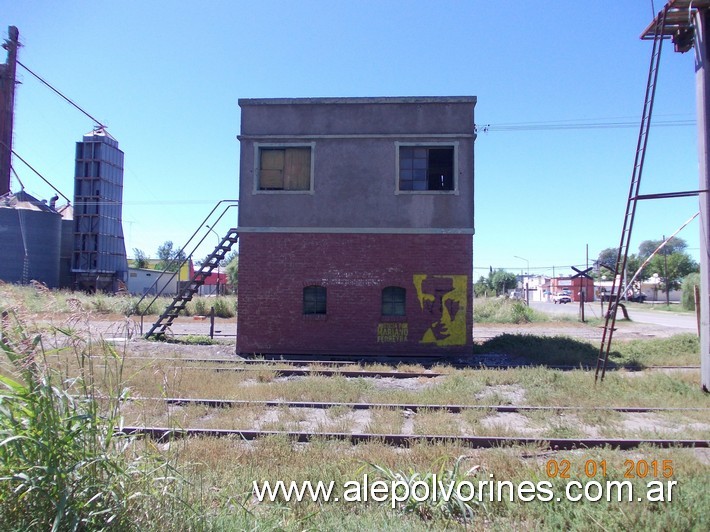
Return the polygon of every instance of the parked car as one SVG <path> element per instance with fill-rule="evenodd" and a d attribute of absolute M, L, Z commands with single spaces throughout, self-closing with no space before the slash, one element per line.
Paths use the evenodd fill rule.
<path fill-rule="evenodd" d="M 630 290 L 627 295 L 626 300 L 633 302 L 644 303 L 647 297 L 645 293 L 639 292 L 633 293 L 632 294 Z M 609 301 L 613 299 L 612 292 L 602 291 L 599 296 L 602 301 Z"/>
<path fill-rule="evenodd" d="M 553 296 L 553 303 L 557 304 L 558 303 L 563 304 L 570 303 L 572 300 L 571 296 L 563 293 L 561 293 Z"/>

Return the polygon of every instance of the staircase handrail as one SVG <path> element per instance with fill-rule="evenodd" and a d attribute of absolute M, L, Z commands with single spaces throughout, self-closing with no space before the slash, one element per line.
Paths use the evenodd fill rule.
<path fill-rule="evenodd" d="M 225 207 L 223 211 L 212 225 L 217 224 L 231 207 L 238 207 L 239 200 L 220 200 L 213 208 L 183 246 L 177 251 L 177 257 L 173 258 L 166 264 L 164 269 L 134 306 L 132 310 L 138 311 L 140 305 L 148 296 L 153 288 L 156 288 L 160 280 L 169 273 L 171 274 L 160 290 L 157 290 L 152 300 L 143 311 L 138 314 L 143 318 L 148 310 L 163 293 L 167 287 L 168 283 L 174 278 L 185 263 L 190 259 L 197 249 L 204 241 L 207 237 L 209 232 L 206 232 L 198 242 L 190 253 L 185 255 L 185 259 L 178 259 L 180 255 L 201 230 L 222 203 L 232 203 Z M 177 269 L 174 271 L 168 271 L 176 265 L 177 263 Z M 131 310 L 129 316 L 135 314 Z"/>

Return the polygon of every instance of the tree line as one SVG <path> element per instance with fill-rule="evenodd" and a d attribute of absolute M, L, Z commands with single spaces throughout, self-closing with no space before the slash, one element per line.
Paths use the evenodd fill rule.
<path fill-rule="evenodd" d="M 665 293 L 681 289 L 682 282 L 688 275 L 699 272 L 699 265 L 687 252 L 687 244 L 684 239 L 675 237 L 669 240 L 663 248 L 658 251 L 642 269 L 640 268 L 644 263 L 659 247 L 664 240 L 646 240 L 640 243 L 638 253 L 629 254 L 627 258 L 626 275 L 629 280 L 637 271 L 641 270 L 637 277 L 640 281 L 656 277 L 659 279 L 659 289 Z M 598 267 L 614 272 L 618 255 L 618 248 L 606 248 L 600 252 L 597 261 Z M 605 275 L 601 271 L 598 275 Z"/>
<path fill-rule="evenodd" d="M 668 241 L 664 247 L 656 252 L 664 240 L 645 240 L 639 244 L 638 252 L 627 256 L 626 278 L 630 279 L 641 269 L 636 279 L 641 280 L 657 278 L 659 290 L 663 293 L 683 289 L 683 307 L 694 308 L 692 297 L 693 286 L 700 286 L 699 265 L 687 252 L 687 243 L 683 238 L 674 237 Z M 481 276 L 474 284 L 475 297 L 498 296 L 516 288 L 518 277 L 509 271 L 490 269 L 488 276 Z M 601 280 L 606 275 L 612 276 L 615 270 L 618 253 L 618 247 L 601 250 L 596 261 L 593 276 L 597 280 Z M 653 254 L 653 256 L 645 266 L 641 267 Z"/>

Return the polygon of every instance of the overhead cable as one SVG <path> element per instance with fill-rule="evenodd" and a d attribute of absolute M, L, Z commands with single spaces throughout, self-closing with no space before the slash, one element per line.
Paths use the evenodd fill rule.
<path fill-rule="evenodd" d="M 485 133 L 497 131 L 543 131 L 566 130 L 609 129 L 633 128 L 638 126 L 638 122 L 630 121 L 598 122 L 568 122 L 561 121 L 554 122 L 493 124 L 474 124 L 474 130 L 478 133 Z M 693 119 L 686 120 L 677 120 L 655 121 L 653 127 L 679 127 L 694 126 L 697 122 Z"/>
<path fill-rule="evenodd" d="M 19 183 L 21 187 L 21 191 L 25 189 L 25 187 L 19 176 L 15 170 L 11 165 L 10 169 Z"/>
<path fill-rule="evenodd" d="M 28 72 L 70 104 L 89 118 L 94 122 L 101 128 L 106 128 L 106 126 L 83 109 L 77 104 L 54 87 L 49 83 L 18 60 L 15 62 Z"/>
<path fill-rule="evenodd" d="M 66 196 L 58 189 L 38 171 L 33 167 L 25 160 L 18 154 L 13 150 L 11 150 L 12 154 L 16 157 L 21 161 L 31 170 L 38 176 L 58 194 L 62 197 L 68 202 L 72 201 Z M 4 142 L 0 141 L 6 148 L 7 146 Z"/>

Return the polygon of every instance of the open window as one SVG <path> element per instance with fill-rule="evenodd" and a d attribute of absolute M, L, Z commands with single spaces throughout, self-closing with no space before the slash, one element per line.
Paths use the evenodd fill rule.
<path fill-rule="evenodd" d="M 259 146 L 257 152 L 257 189 L 261 191 L 310 191 L 312 187 L 312 146 L 283 147 Z"/>
<path fill-rule="evenodd" d="M 455 146 L 449 145 L 399 145 L 398 152 L 399 169 L 398 180 L 398 191 L 452 191 L 456 190 L 455 169 Z"/>

